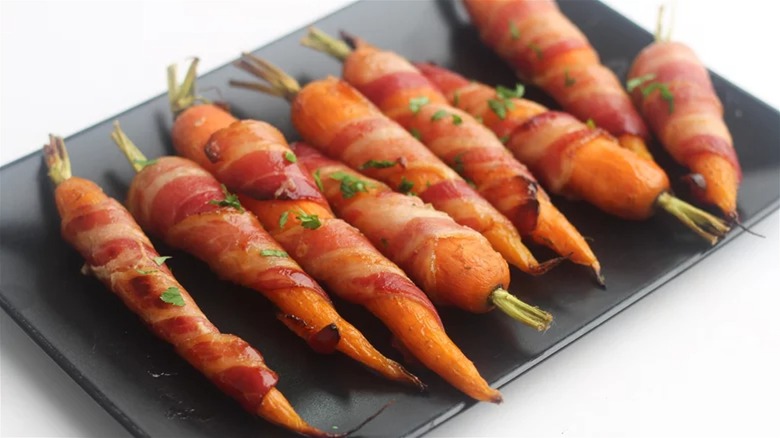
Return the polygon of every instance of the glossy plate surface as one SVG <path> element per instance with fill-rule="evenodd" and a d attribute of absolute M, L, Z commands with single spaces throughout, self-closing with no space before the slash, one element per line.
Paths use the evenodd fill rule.
<path fill-rule="evenodd" d="M 285 436 L 289 434 L 247 414 L 177 356 L 170 347 L 155 338 L 123 304 L 93 279 L 79 275 L 82 259 L 60 238 L 58 217 L 40 154 L 34 154 L 3 167 L 0 173 L 0 241 L 0 304 L 76 381 L 133 434 L 140 436 Z M 582 203 L 553 199 L 583 234 L 593 238 L 593 248 L 602 261 L 609 288 L 605 290 L 594 286 L 586 270 L 566 263 L 544 277 L 533 279 L 514 270 L 511 291 L 556 315 L 553 327 L 543 335 L 524 328 L 500 314 L 472 315 L 445 309 L 441 313 L 449 333 L 493 385 L 503 385 L 682 272 L 712 251 L 704 242 L 672 220 L 661 216 L 642 223 L 621 222 Z M 160 253 L 174 256 L 169 265 L 211 320 L 224 332 L 237 334 L 258 348 L 281 377 L 279 386 L 306 420 L 325 430 L 347 431 L 392 399 L 397 402 L 359 433 L 365 436 L 413 436 L 421 434 L 473 404 L 426 369 L 410 366 L 431 388 L 427 394 L 412 393 L 376 377 L 342 356 L 318 356 L 275 320 L 272 308 L 259 294 L 219 281 L 204 265 L 186 255 L 157 244 Z M 482 45 L 457 4 L 447 1 L 431 2 L 366 2 L 355 4 L 319 21 L 316 25 L 333 34 L 341 28 L 414 60 L 433 61 L 488 83 L 511 85 L 516 81 L 507 67 Z M 779 112 L 714 75 L 744 172 L 739 209 L 747 226 L 777 208 L 780 196 Z M 562 2 L 562 10 L 586 33 L 606 64 L 623 78 L 634 55 L 652 39 L 650 35 L 602 4 L 590 1 Z M 96 181 L 112 196 L 123 199 L 133 171 L 109 139 L 110 119 L 67 139 L 75 174 Z M 281 128 L 290 139 L 298 138 L 290 125 L 288 107 L 282 100 L 228 88 L 228 78 L 244 76 L 230 65 L 204 75 L 199 82 L 202 88 L 218 86 L 238 117 L 263 119 Z M 149 157 L 172 153 L 168 131 L 171 124 L 165 97 L 158 97 L 117 116 L 127 132 Z M 299 46 L 302 29 L 255 52 L 304 81 L 340 72 L 337 62 Z M 338 309 L 388 355 L 401 358 L 390 346 L 389 333 L 374 319 L 356 307 L 337 300 Z M 675 181 L 681 172 L 662 152 L 654 151 Z M 550 104 L 540 93 L 530 90 L 529 96 Z"/>

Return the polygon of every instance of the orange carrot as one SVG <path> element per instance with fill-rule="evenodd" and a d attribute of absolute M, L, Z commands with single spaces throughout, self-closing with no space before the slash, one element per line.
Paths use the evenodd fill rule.
<path fill-rule="evenodd" d="M 346 222 L 335 217 L 313 178 L 306 171 L 279 131 L 267 123 L 250 120 L 238 121 L 214 105 L 196 105 L 186 108 L 174 107 L 178 115 L 173 130 L 174 147 L 182 154 L 199 161 L 229 188 L 239 193 L 242 204 L 256 215 L 265 227 L 290 255 L 332 292 L 347 300 L 363 306 L 383 321 L 404 348 L 454 386 L 477 400 L 496 402 L 501 400 L 500 393 L 488 385 L 472 363 L 448 337 L 431 302 L 400 268 L 382 255 L 361 233 Z M 535 325 L 546 312 L 529 312 Z M 194 85 L 194 69 L 185 81 Z M 178 89 L 180 94 L 194 94 L 194 90 Z"/>
<path fill-rule="evenodd" d="M 269 369 L 258 351 L 236 336 L 222 333 L 209 321 L 182 285 L 178 283 L 131 215 L 120 203 L 109 197 L 91 181 L 71 176 L 70 164 L 63 140 L 51 135 L 51 143 L 44 147 L 44 155 L 51 179 L 56 186 L 55 195 L 57 207 L 61 217 L 63 237 L 85 258 L 85 271 L 96 277 L 121 299 L 129 309 L 138 315 L 155 334 L 173 346 L 179 354 L 223 391 L 240 402 L 245 409 L 271 422 L 303 435 L 323 437 L 332 436 L 309 425 L 301 419 L 280 391 L 275 388 L 278 379 L 275 373 Z"/>

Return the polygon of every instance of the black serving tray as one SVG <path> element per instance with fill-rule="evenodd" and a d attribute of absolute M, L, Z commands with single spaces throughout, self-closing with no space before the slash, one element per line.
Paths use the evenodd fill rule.
<path fill-rule="evenodd" d="M 80 275 L 81 258 L 59 236 L 59 220 L 40 154 L 32 154 L 0 169 L 0 242 L 0 306 L 99 403 L 135 436 L 286 436 L 290 434 L 248 414 L 178 357 L 169 346 L 155 338 L 121 302 L 92 278 Z M 474 315 L 442 308 L 442 318 L 451 336 L 477 366 L 488 381 L 500 387 L 689 268 L 714 249 L 672 219 L 660 216 L 644 222 L 627 222 L 612 218 L 585 204 L 554 199 L 558 206 L 584 234 L 593 238 L 593 248 L 602 261 L 609 288 L 595 287 L 585 269 L 567 263 L 538 279 L 513 271 L 512 292 L 556 315 L 553 327 L 541 335 L 500 314 Z M 392 399 L 396 402 L 359 433 L 364 436 L 418 436 L 472 405 L 472 401 L 423 368 L 410 365 L 429 385 L 429 393 L 419 395 L 375 376 L 343 356 L 322 356 L 312 352 L 274 318 L 273 308 L 258 294 L 218 280 L 201 262 L 158 243 L 159 252 L 175 256 L 169 264 L 212 321 L 225 332 L 238 334 L 262 351 L 271 367 L 281 374 L 279 386 L 306 420 L 326 430 L 347 431 Z M 456 3 L 440 2 L 365 2 L 354 4 L 319 21 L 316 25 L 331 33 L 344 29 L 415 60 L 433 61 L 490 84 L 511 84 L 516 81 L 508 68 L 481 44 Z M 739 206 L 744 223 L 748 226 L 779 207 L 780 191 L 780 113 L 716 75 L 712 78 L 722 101 L 744 171 Z M 609 8 L 594 1 L 562 2 L 561 9 L 586 33 L 606 64 L 623 77 L 634 55 L 652 40 L 649 34 Z M 96 181 L 112 196 L 123 199 L 133 171 L 109 139 L 111 118 L 67 139 L 75 174 Z M 265 120 L 281 128 L 290 139 L 298 138 L 290 123 L 287 104 L 281 100 L 227 87 L 228 78 L 243 76 L 234 66 L 224 66 L 201 77 L 200 87 L 217 87 L 238 116 Z M 151 157 L 171 153 L 169 131 L 171 120 L 164 95 L 117 115 L 127 133 Z M 303 29 L 255 51 L 302 80 L 340 74 L 338 63 L 298 45 Z M 337 307 L 386 354 L 401 359 L 390 345 L 389 332 L 361 309 L 337 300 Z M 661 150 L 653 151 L 675 180 L 682 172 Z M 530 96 L 551 104 L 540 92 L 531 89 Z M 740 233 L 737 229 L 720 246 Z"/>

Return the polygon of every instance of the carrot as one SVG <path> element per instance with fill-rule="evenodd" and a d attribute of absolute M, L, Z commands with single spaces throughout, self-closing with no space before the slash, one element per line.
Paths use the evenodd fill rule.
<path fill-rule="evenodd" d="M 647 159 L 652 159 L 646 145 L 648 134 L 645 124 L 634 108 L 615 74 L 600 63 L 598 54 L 581 31 L 560 12 L 554 0 L 509 0 L 499 1 L 463 0 L 467 10 L 483 41 L 509 63 L 519 76 L 547 92 L 567 111 L 583 121 L 592 120 L 600 127 L 617 137 L 620 145 Z"/>
<path fill-rule="evenodd" d="M 554 205 L 528 169 L 509 154 L 504 146 L 494 134 L 468 113 L 449 105 L 445 96 L 428 81 L 417 68 L 396 54 L 376 49 L 355 38 L 350 38 L 358 47 L 353 51 L 344 46 L 335 48 L 334 40 L 313 28 L 303 43 L 323 50 L 344 60 L 344 78 L 365 94 L 389 116 L 406 128 L 420 131 L 423 142 L 436 154 L 474 183 L 478 189 L 490 202 L 511 219 L 523 235 L 549 247 L 563 256 L 571 257 L 573 261 L 590 267 L 601 284 L 600 264 L 587 243 L 576 229 Z M 503 107 L 505 100 L 490 100 L 494 114 L 504 115 L 509 108 Z M 520 91 L 505 90 L 512 95 Z"/>
<path fill-rule="evenodd" d="M 363 166 L 368 160 L 395 161 L 400 165 L 378 169 L 367 168 L 363 170 L 402 192 L 413 192 L 436 208 L 449 214 L 459 223 L 470 227 L 483 234 L 508 262 L 533 275 L 542 274 L 560 262 L 560 258 L 540 264 L 522 243 L 518 231 L 510 221 L 486 201 L 462 178 L 434 155 L 409 133 L 387 118 L 364 97 L 347 84 L 332 78 L 312 82 L 301 88 L 296 81 L 274 66 L 260 59 L 246 55 L 237 65 L 272 84 L 268 85 L 236 81 L 230 81 L 234 85 L 284 97 L 291 102 L 292 119 L 297 129 L 308 142 L 343 160 L 353 167 Z M 525 205 L 532 211 L 537 208 L 533 200 Z"/>
<path fill-rule="evenodd" d="M 255 214 L 291 257 L 300 262 L 306 270 L 340 297 L 365 307 L 385 324 L 399 342 L 420 361 L 463 392 L 478 400 L 496 402 L 501 400 L 500 393 L 488 385 L 473 364 L 447 336 L 432 303 L 401 269 L 386 258 L 356 229 L 344 221 L 335 217 L 312 177 L 306 171 L 279 131 L 267 123 L 252 120 L 230 121 L 224 118 L 224 111 L 214 106 L 198 105 L 180 111 L 173 128 L 174 145 L 179 153 L 198 159 L 232 190 L 237 191 L 244 206 Z M 221 126 L 198 122 L 208 111 L 219 114 L 226 123 Z M 534 324 L 541 318 L 529 310 L 524 313 L 533 317 Z M 178 93 L 195 94 L 193 89 L 178 89 Z"/>
<path fill-rule="evenodd" d="M 332 436 L 309 425 L 301 419 L 280 391 L 275 388 L 278 379 L 276 373 L 269 369 L 260 353 L 239 337 L 221 333 L 206 317 L 183 286 L 178 282 L 130 214 L 120 203 L 109 197 L 93 182 L 72 176 L 70 162 L 62 138 L 50 136 L 50 143 L 44 147 L 44 155 L 50 178 L 56 186 L 55 197 L 58 211 L 62 219 L 62 235 L 86 260 L 84 272 L 88 272 L 102 282 L 159 337 L 173 346 L 180 355 L 224 392 L 237 400 L 248 411 L 280 426 L 304 435 L 321 437 Z"/>
<path fill-rule="evenodd" d="M 230 194 L 206 171 L 191 161 L 177 157 L 164 157 L 149 161 L 116 125 L 112 137 L 138 173 L 131 184 L 128 199 L 129 209 L 145 229 L 165 240 L 167 244 L 184 250 L 203 260 L 221 277 L 257 291 L 273 302 L 280 310 L 279 318 L 291 330 L 306 340 L 315 351 L 329 353 L 337 350 L 375 370 L 389 379 L 421 387 L 420 381 L 397 363 L 387 358 L 377 351 L 360 332 L 337 313 L 330 300 L 318 284 L 298 266 L 259 224 L 254 216 L 243 208 L 234 195 Z"/>
<path fill-rule="evenodd" d="M 666 149 L 677 162 L 689 168 L 692 173 L 684 178 L 689 182 L 694 196 L 699 202 L 716 206 L 732 221 L 738 221 L 737 204 L 737 193 L 742 174 L 730 133 L 723 119 L 723 106 L 714 90 L 707 70 L 691 49 L 683 44 L 669 41 L 669 36 L 663 37 L 661 33 L 661 14 L 659 14 L 659 26 L 655 42 L 642 50 L 636 58 L 629 72 L 628 87 L 636 105 Z"/>
<path fill-rule="evenodd" d="M 460 106 L 475 116 L 483 115 L 486 125 L 498 135 L 506 138 L 507 146 L 516 156 L 528 164 L 552 192 L 574 198 L 584 199 L 605 211 L 626 219 L 641 220 L 650 217 L 659 207 L 674 215 L 692 230 L 713 243 L 729 228 L 715 217 L 671 196 L 668 177 L 654 161 L 641 158 L 629 150 L 620 147 L 612 136 L 596 126 L 587 126 L 569 114 L 548 110 L 539 104 L 523 99 L 510 99 L 508 103 L 493 89 L 483 84 L 471 81 L 443 68 L 430 65 L 421 66 L 427 78 L 440 87 L 450 100 L 457 100 Z M 501 100 L 512 107 L 500 118 L 489 109 L 489 100 Z"/>

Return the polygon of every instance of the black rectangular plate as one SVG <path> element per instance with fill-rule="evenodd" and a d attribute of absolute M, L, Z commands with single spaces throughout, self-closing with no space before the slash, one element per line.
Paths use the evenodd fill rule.
<path fill-rule="evenodd" d="M 247 414 L 179 358 L 170 347 L 155 338 L 118 300 L 93 279 L 78 274 L 82 260 L 59 236 L 59 221 L 40 155 L 36 153 L 1 168 L 0 178 L 3 207 L 0 211 L 0 303 L 7 313 L 90 394 L 135 436 L 288 436 L 285 432 Z M 596 288 L 583 268 L 566 264 L 537 279 L 513 271 L 512 292 L 556 315 L 553 327 L 542 335 L 520 326 L 501 314 L 471 315 L 445 308 L 441 314 L 449 333 L 493 385 L 501 386 L 701 260 L 712 248 L 674 221 L 662 216 L 641 223 L 616 220 L 585 204 L 554 199 L 560 208 L 585 235 L 593 238 L 593 249 L 601 258 L 609 289 Z M 428 394 L 416 394 L 382 380 L 341 356 L 318 356 L 275 320 L 271 306 L 258 294 L 217 280 L 202 263 L 159 244 L 159 252 L 175 256 L 170 263 L 177 276 L 220 330 L 240 335 L 262 351 L 271 367 L 281 374 L 279 386 L 306 420 L 324 429 L 348 430 L 390 400 L 397 402 L 360 432 L 364 436 L 419 436 L 474 403 L 427 370 L 411 366 L 430 386 Z M 451 2 L 359 2 L 316 23 L 329 33 L 344 29 L 415 60 L 433 61 L 490 84 L 514 84 L 512 72 L 480 43 L 474 30 L 468 26 L 460 6 Z M 739 206 L 745 225 L 753 223 L 778 207 L 780 171 L 780 116 L 777 111 L 714 75 L 744 171 Z M 594 1 L 562 2 L 562 11 L 583 29 L 606 63 L 623 78 L 634 55 L 652 40 L 649 34 L 609 8 Z M 110 119 L 67 139 L 75 174 L 96 181 L 112 196 L 123 199 L 133 172 L 109 139 Z M 224 66 L 200 78 L 200 87 L 218 87 L 237 115 L 265 120 L 281 128 L 291 140 L 297 137 L 291 126 L 286 102 L 227 87 L 228 78 L 242 76 L 233 66 Z M 118 116 L 129 136 L 151 157 L 172 153 L 168 131 L 172 122 L 162 95 Z M 339 74 L 339 64 L 298 45 L 302 29 L 255 52 L 303 80 Z M 352 305 L 337 300 L 338 309 L 387 354 L 399 358 L 389 344 L 389 333 L 374 319 Z M 662 151 L 654 151 L 674 179 L 681 172 Z M 531 89 L 530 95 L 550 104 L 542 94 Z"/>

